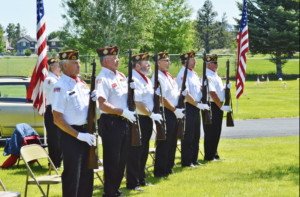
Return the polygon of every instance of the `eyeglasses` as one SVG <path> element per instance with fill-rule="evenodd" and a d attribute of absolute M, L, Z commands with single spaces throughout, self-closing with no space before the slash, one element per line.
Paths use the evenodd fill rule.
<path fill-rule="evenodd" d="M 210 63 L 218 64 L 218 62 L 212 62 Z"/>

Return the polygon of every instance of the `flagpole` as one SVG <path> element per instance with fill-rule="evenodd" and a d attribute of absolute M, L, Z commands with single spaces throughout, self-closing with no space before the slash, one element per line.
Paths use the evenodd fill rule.
<path fill-rule="evenodd" d="M 237 100 L 237 104 L 236 111 L 236 115 L 238 112 L 238 98 Z"/>
<path fill-rule="evenodd" d="M 46 133 L 45 120 L 44 122 L 43 120 L 44 131 L 44 143 L 46 146 L 47 142 L 47 137 L 46 135 L 47 131 Z M 44 110 L 43 119 L 44 120 L 45 113 L 46 109 L 45 111 L 46 108 L 45 101 L 45 96 L 44 98 L 45 94 L 43 90 L 43 104 Z"/>

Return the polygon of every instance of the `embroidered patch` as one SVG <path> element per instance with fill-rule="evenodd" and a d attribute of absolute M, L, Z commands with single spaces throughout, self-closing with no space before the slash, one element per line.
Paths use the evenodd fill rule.
<path fill-rule="evenodd" d="M 115 83 L 113 84 L 112 85 L 113 88 L 117 87 L 117 84 Z"/>
<path fill-rule="evenodd" d="M 208 79 L 208 82 L 211 82 L 211 79 Z"/>
<path fill-rule="evenodd" d="M 101 83 L 102 81 L 102 79 L 98 79 L 97 82 L 97 83 Z"/>
<path fill-rule="evenodd" d="M 81 86 L 82 89 L 88 89 L 90 88 L 86 85 Z"/>
<path fill-rule="evenodd" d="M 48 82 L 48 85 L 52 84 L 51 83 L 51 78 Z"/>
<path fill-rule="evenodd" d="M 54 88 L 54 92 L 60 92 L 61 88 Z"/>
<path fill-rule="evenodd" d="M 183 80 L 183 77 L 181 77 L 181 80 Z"/>
<path fill-rule="evenodd" d="M 120 79 L 121 82 L 126 81 L 126 79 Z"/>

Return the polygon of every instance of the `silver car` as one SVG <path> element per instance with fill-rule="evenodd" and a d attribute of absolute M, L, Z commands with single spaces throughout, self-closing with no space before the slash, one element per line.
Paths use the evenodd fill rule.
<path fill-rule="evenodd" d="M 42 137 L 44 136 L 44 124 L 43 117 L 38 113 L 37 109 L 33 107 L 33 102 L 26 99 L 27 92 L 30 82 L 30 78 L 22 76 L 0 76 L 0 137 L 5 138 L 11 136 L 14 131 L 16 124 L 22 123 L 26 123 L 29 125 Z"/>

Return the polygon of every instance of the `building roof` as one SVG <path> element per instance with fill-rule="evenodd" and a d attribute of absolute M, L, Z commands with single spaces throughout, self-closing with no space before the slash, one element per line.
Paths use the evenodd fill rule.
<path fill-rule="evenodd" d="M 25 36 L 19 39 L 17 43 L 24 42 L 37 42 L 37 40 L 33 38 L 28 35 Z"/>
<path fill-rule="evenodd" d="M 56 38 L 54 38 L 50 40 L 47 41 L 49 42 L 60 42 L 60 40 L 57 36 Z"/>

